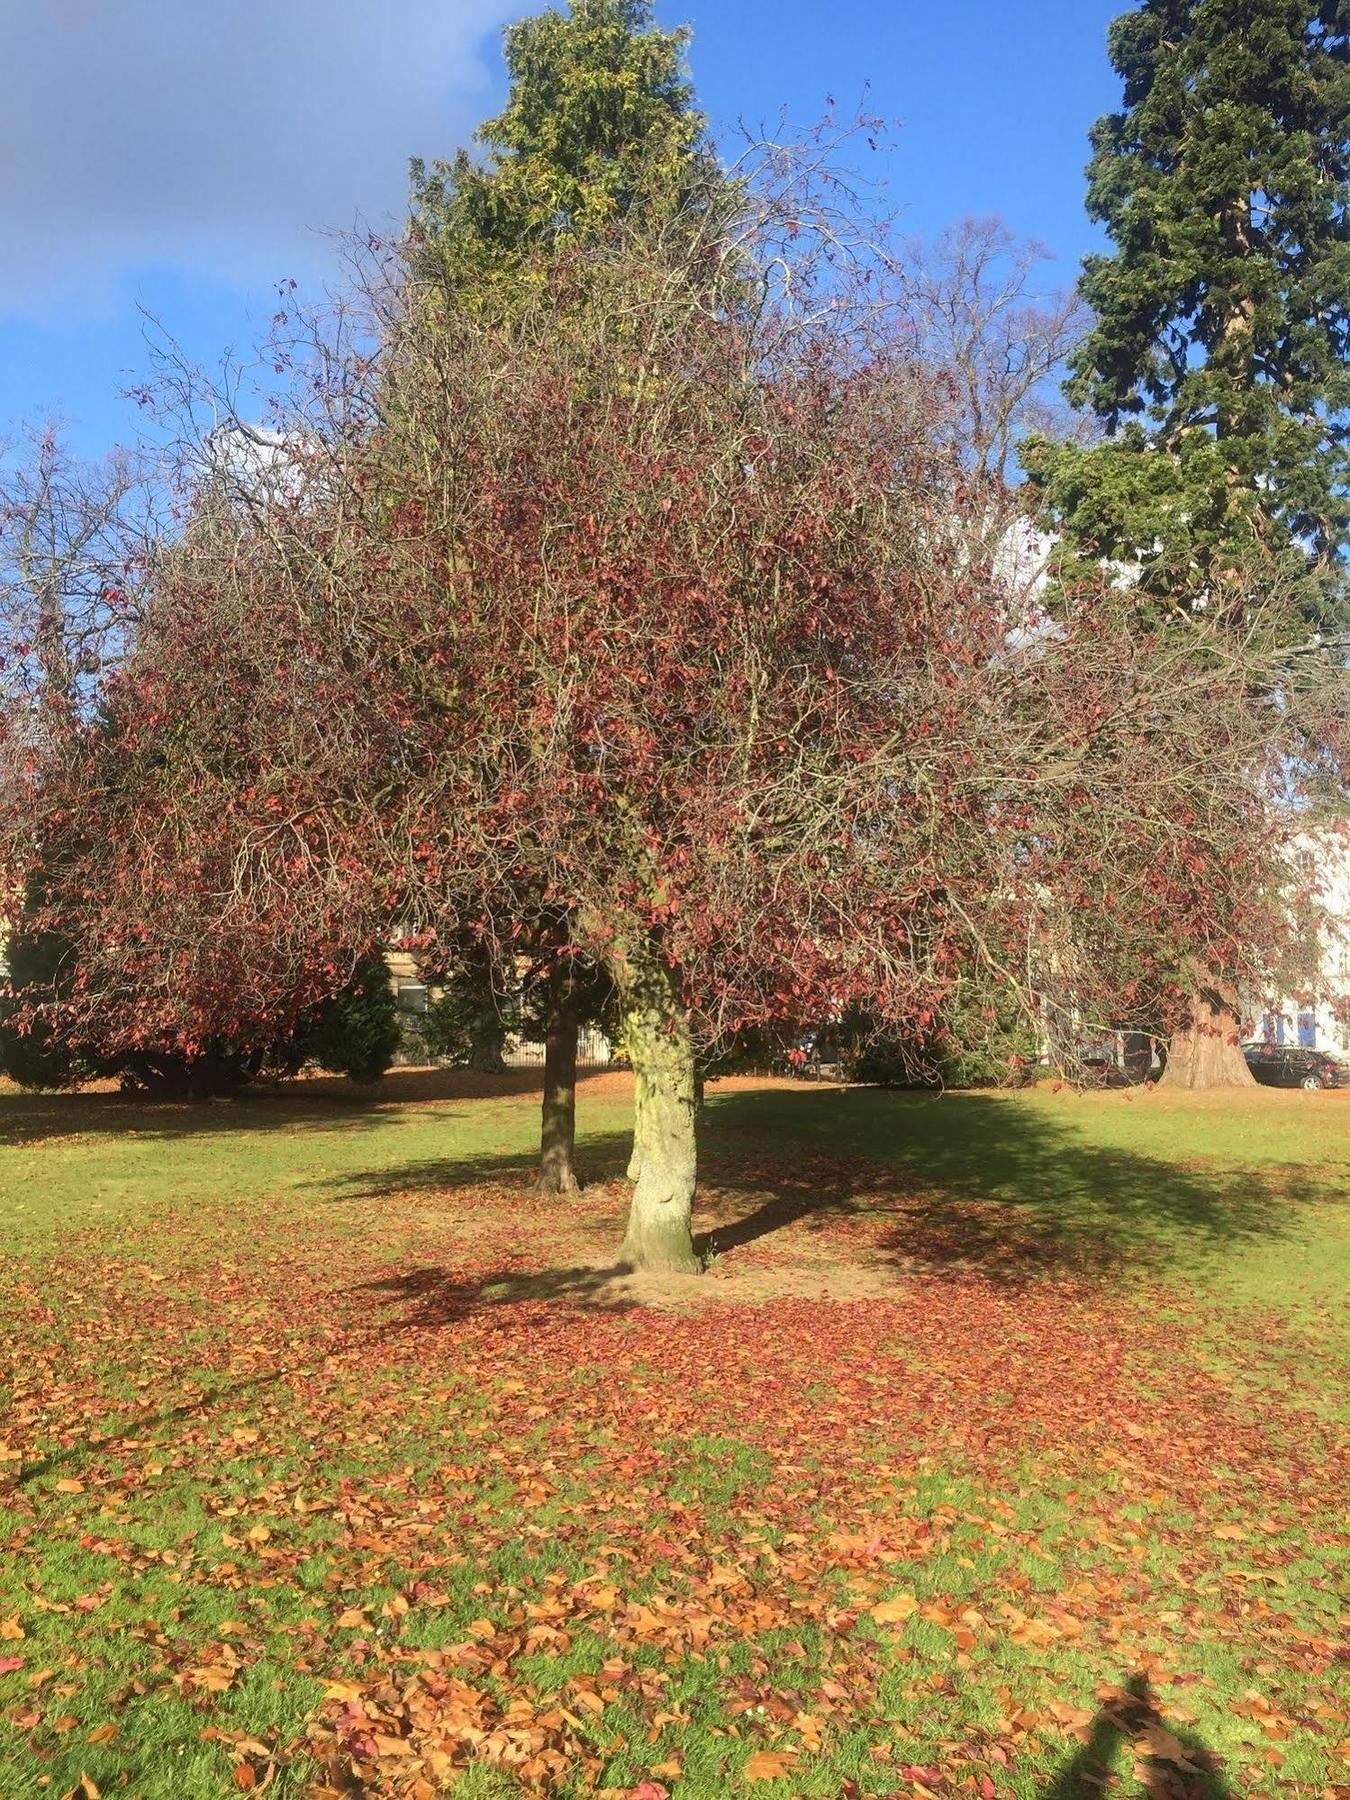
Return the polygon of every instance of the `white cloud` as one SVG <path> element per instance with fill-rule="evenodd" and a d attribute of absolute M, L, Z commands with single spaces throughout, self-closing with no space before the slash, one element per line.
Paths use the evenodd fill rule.
<path fill-rule="evenodd" d="M 522 9 L 521 0 L 37 0 L 0 0 L 0 311 L 42 316 L 55 304 L 85 312 L 106 303 L 128 271 L 155 266 L 221 278 L 245 288 L 291 275 L 313 276 L 332 264 L 322 231 L 350 226 L 358 215 L 380 226 L 403 213 L 408 156 L 448 156 L 490 107 L 497 56 L 494 28 Z"/>

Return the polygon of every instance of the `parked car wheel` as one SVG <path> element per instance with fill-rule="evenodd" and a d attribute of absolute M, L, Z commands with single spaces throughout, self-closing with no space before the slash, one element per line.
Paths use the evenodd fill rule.
<path fill-rule="evenodd" d="M 1300 1084 L 1303 1089 L 1309 1091 L 1320 1091 L 1323 1086 L 1323 1081 L 1318 1075 L 1310 1074 L 1304 1076 Z"/>

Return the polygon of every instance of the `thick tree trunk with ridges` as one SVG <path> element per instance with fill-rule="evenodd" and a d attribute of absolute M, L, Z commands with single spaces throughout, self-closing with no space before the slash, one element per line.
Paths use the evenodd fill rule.
<path fill-rule="evenodd" d="M 1240 1019 L 1232 993 L 1216 987 L 1205 987 L 1192 997 L 1190 1022 L 1173 1033 L 1169 1044 L 1166 1069 L 1160 1085 L 1170 1088 L 1196 1090 L 1220 1087 L 1254 1087 L 1255 1081 L 1241 1048 Z"/>

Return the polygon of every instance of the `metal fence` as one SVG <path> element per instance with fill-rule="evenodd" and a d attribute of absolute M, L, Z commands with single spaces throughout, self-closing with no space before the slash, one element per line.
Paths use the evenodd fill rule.
<path fill-rule="evenodd" d="M 592 1028 L 584 1028 L 579 1032 L 577 1062 L 579 1068 L 602 1068 L 610 1066 L 613 1060 L 612 1048 L 602 1033 Z M 509 1040 L 502 1055 L 505 1067 L 515 1069 L 542 1068 L 545 1060 L 545 1047 L 543 1043 L 523 1040 Z"/>

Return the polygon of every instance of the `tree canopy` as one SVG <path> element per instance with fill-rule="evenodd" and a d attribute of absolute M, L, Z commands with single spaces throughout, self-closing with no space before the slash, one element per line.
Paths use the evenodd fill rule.
<path fill-rule="evenodd" d="M 624 218 L 651 191 L 681 195 L 700 174 L 710 175 L 714 166 L 684 67 L 687 30 L 663 31 L 654 26 L 649 0 L 576 0 L 566 14 L 550 9 L 508 27 L 503 38 L 510 89 L 505 108 L 476 134 L 489 154 L 479 163 L 463 150 L 453 160 L 412 164 L 413 216 L 411 235 L 422 271 L 465 295 L 492 292 L 504 277 L 521 271 L 544 244 L 591 239 Z"/>
<path fill-rule="evenodd" d="M 1096 319 L 1072 362 L 1071 398 L 1097 415 L 1107 434 L 1096 446 L 1045 446 L 1034 466 L 1071 551 L 1140 564 L 1144 588 L 1190 603 L 1216 572 L 1258 562 L 1298 585 L 1304 615 L 1323 627 L 1348 618 L 1344 561 L 1350 509 L 1350 19 L 1340 0 L 1147 0 L 1115 21 L 1108 37 L 1111 61 L 1123 84 L 1123 105 L 1093 128 L 1087 206 L 1114 246 L 1085 260 L 1080 288 Z"/>
<path fill-rule="evenodd" d="M 1182 958 L 1255 963 L 1288 935 L 1278 888 L 1255 880 L 1281 830 L 1265 801 L 1284 764 L 1261 694 L 1284 637 L 1277 596 L 1232 595 L 1246 619 L 1240 638 L 1219 601 L 1184 646 L 1100 579 L 1056 628 L 1030 631 L 984 552 L 983 487 L 967 521 L 961 464 L 942 426 L 944 394 L 916 361 L 903 307 L 879 308 L 872 270 L 849 299 L 837 263 L 815 261 L 794 204 L 796 270 L 753 310 L 720 304 L 725 219 L 637 215 L 598 245 L 543 249 L 510 309 L 419 305 L 417 263 L 379 357 L 326 355 L 298 381 L 294 476 L 252 509 L 204 500 L 193 528 L 160 562 L 136 643 L 86 719 L 71 718 L 36 761 L 14 757 L 6 859 L 47 876 L 41 926 L 66 931 L 84 947 L 69 1012 L 139 1047 L 274 1029 L 337 987 L 391 918 L 415 921 L 427 951 L 473 938 L 507 957 L 546 908 L 565 910 L 574 946 L 610 974 L 640 1081 L 630 1259 L 656 1267 L 691 1267 L 696 1052 L 745 1027 L 801 1027 L 861 1004 L 894 1027 L 925 1031 L 966 972 L 982 969 L 1032 1009 L 1046 988 L 1082 1018 L 1172 1017 Z M 784 242 L 761 215 L 736 254 L 780 269 Z M 327 438 L 314 429 L 314 383 L 326 382 Z M 1203 776 L 1205 806 L 1183 804 Z"/>

